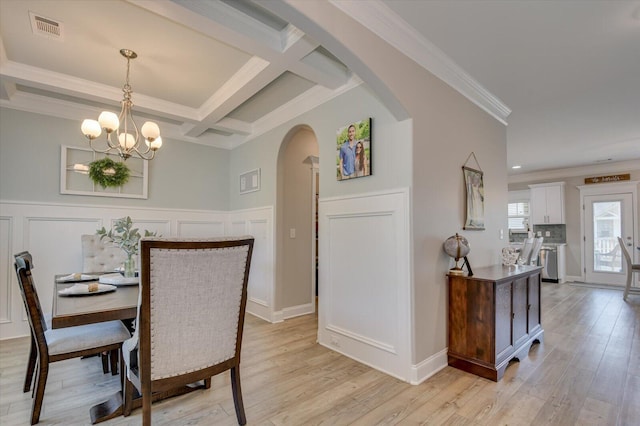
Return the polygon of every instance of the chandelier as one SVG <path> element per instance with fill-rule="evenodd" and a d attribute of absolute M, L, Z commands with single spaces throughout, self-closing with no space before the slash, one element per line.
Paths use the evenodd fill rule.
<path fill-rule="evenodd" d="M 132 91 L 129 81 L 130 61 L 138 56 L 134 51 L 127 49 L 121 49 L 119 53 L 127 59 L 126 82 L 122 90 L 124 94 L 121 104 L 121 110 L 119 116 L 112 112 L 102 111 L 97 120 L 85 119 L 81 126 L 82 133 L 89 139 L 89 145 L 94 152 L 101 153 L 116 153 L 124 160 L 134 156 L 150 161 L 162 144 L 159 127 L 156 123 L 149 121 L 145 122 L 139 131 L 137 126 L 132 117 L 132 111 L 133 103 L 131 99 Z M 101 149 L 94 147 L 94 142 L 101 134 L 103 129 L 106 133 L 106 149 Z M 140 147 L 140 132 L 144 138 L 146 145 L 146 149 L 142 151 Z M 115 131 L 115 142 L 111 137 Z"/>

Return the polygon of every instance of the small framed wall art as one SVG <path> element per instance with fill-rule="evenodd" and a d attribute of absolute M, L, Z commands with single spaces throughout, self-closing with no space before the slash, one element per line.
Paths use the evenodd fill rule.
<path fill-rule="evenodd" d="M 244 194 L 261 190 L 260 189 L 261 183 L 260 173 L 261 169 L 259 168 L 240 174 L 239 180 L 240 188 L 239 190 L 240 194 Z"/>

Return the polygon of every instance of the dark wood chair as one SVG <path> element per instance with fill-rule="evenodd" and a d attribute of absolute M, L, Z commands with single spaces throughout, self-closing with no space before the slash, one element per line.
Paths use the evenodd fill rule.
<path fill-rule="evenodd" d="M 28 392 L 35 380 L 32 393 L 33 403 L 31 417 L 31 424 L 37 424 L 39 420 L 48 373 L 50 363 L 67 359 L 102 353 L 120 349 L 123 341 L 130 337 L 128 330 L 120 321 L 112 321 L 95 324 L 57 329 L 50 329 L 43 314 L 32 276 L 32 256 L 27 252 L 22 252 L 15 255 L 15 268 L 21 293 L 28 316 L 29 323 L 31 330 L 32 342 L 23 391 Z"/>
<path fill-rule="evenodd" d="M 204 240 L 143 238 L 140 242 L 141 276 L 141 293 L 137 319 L 138 326 L 132 338 L 123 344 L 123 357 L 125 366 L 124 403 L 123 411 L 125 416 L 130 415 L 133 404 L 134 387 L 142 394 L 143 426 L 151 425 L 151 402 L 177 389 L 204 380 L 204 384 L 199 388 L 210 388 L 212 376 L 230 370 L 233 397 L 238 424 L 245 425 L 246 419 L 242 398 L 239 369 L 242 337 L 247 294 L 247 286 L 254 239 L 250 237 L 222 238 Z"/>

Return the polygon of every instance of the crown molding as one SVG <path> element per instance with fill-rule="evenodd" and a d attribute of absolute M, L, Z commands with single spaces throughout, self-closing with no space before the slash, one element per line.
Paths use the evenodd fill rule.
<path fill-rule="evenodd" d="M 364 6 L 361 2 L 340 0 L 328 0 L 334 6 L 376 34 L 388 43 L 443 81 L 503 124 L 507 126 L 507 118 L 511 112 L 510 108 L 469 75 L 449 57 L 382 2 L 378 0 L 369 0 Z"/>
<path fill-rule="evenodd" d="M 509 184 L 524 183 L 552 179 L 559 179 L 589 175 L 606 174 L 625 172 L 632 170 L 640 170 L 640 160 L 629 160 L 624 161 L 582 166 L 545 170 L 509 176 L 507 180 Z"/>

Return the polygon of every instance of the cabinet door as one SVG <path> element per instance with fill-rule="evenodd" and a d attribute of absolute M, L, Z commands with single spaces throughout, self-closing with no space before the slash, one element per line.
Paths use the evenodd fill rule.
<path fill-rule="evenodd" d="M 541 328 L 540 301 L 540 281 L 541 277 L 539 273 L 529 276 L 528 283 L 528 333 L 532 334 Z"/>
<path fill-rule="evenodd" d="M 546 203 L 547 223 L 556 224 L 564 224 L 564 217 L 563 204 L 564 206 L 563 188 L 560 186 L 550 186 L 546 188 Z"/>
<path fill-rule="evenodd" d="M 495 316 L 495 343 L 496 363 L 500 363 L 503 359 L 511 354 L 513 346 L 511 340 L 511 287 L 511 282 L 496 285 Z"/>
<path fill-rule="evenodd" d="M 518 347 L 521 343 L 527 339 L 528 335 L 527 331 L 528 311 L 527 301 L 528 297 L 528 281 L 527 276 L 513 281 L 512 298 L 513 298 L 512 305 L 512 323 L 513 343 L 514 347 Z"/>
<path fill-rule="evenodd" d="M 542 224 L 546 223 L 546 187 L 538 187 L 536 188 L 531 188 L 530 197 L 531 221 L 532 224 Z"/>

